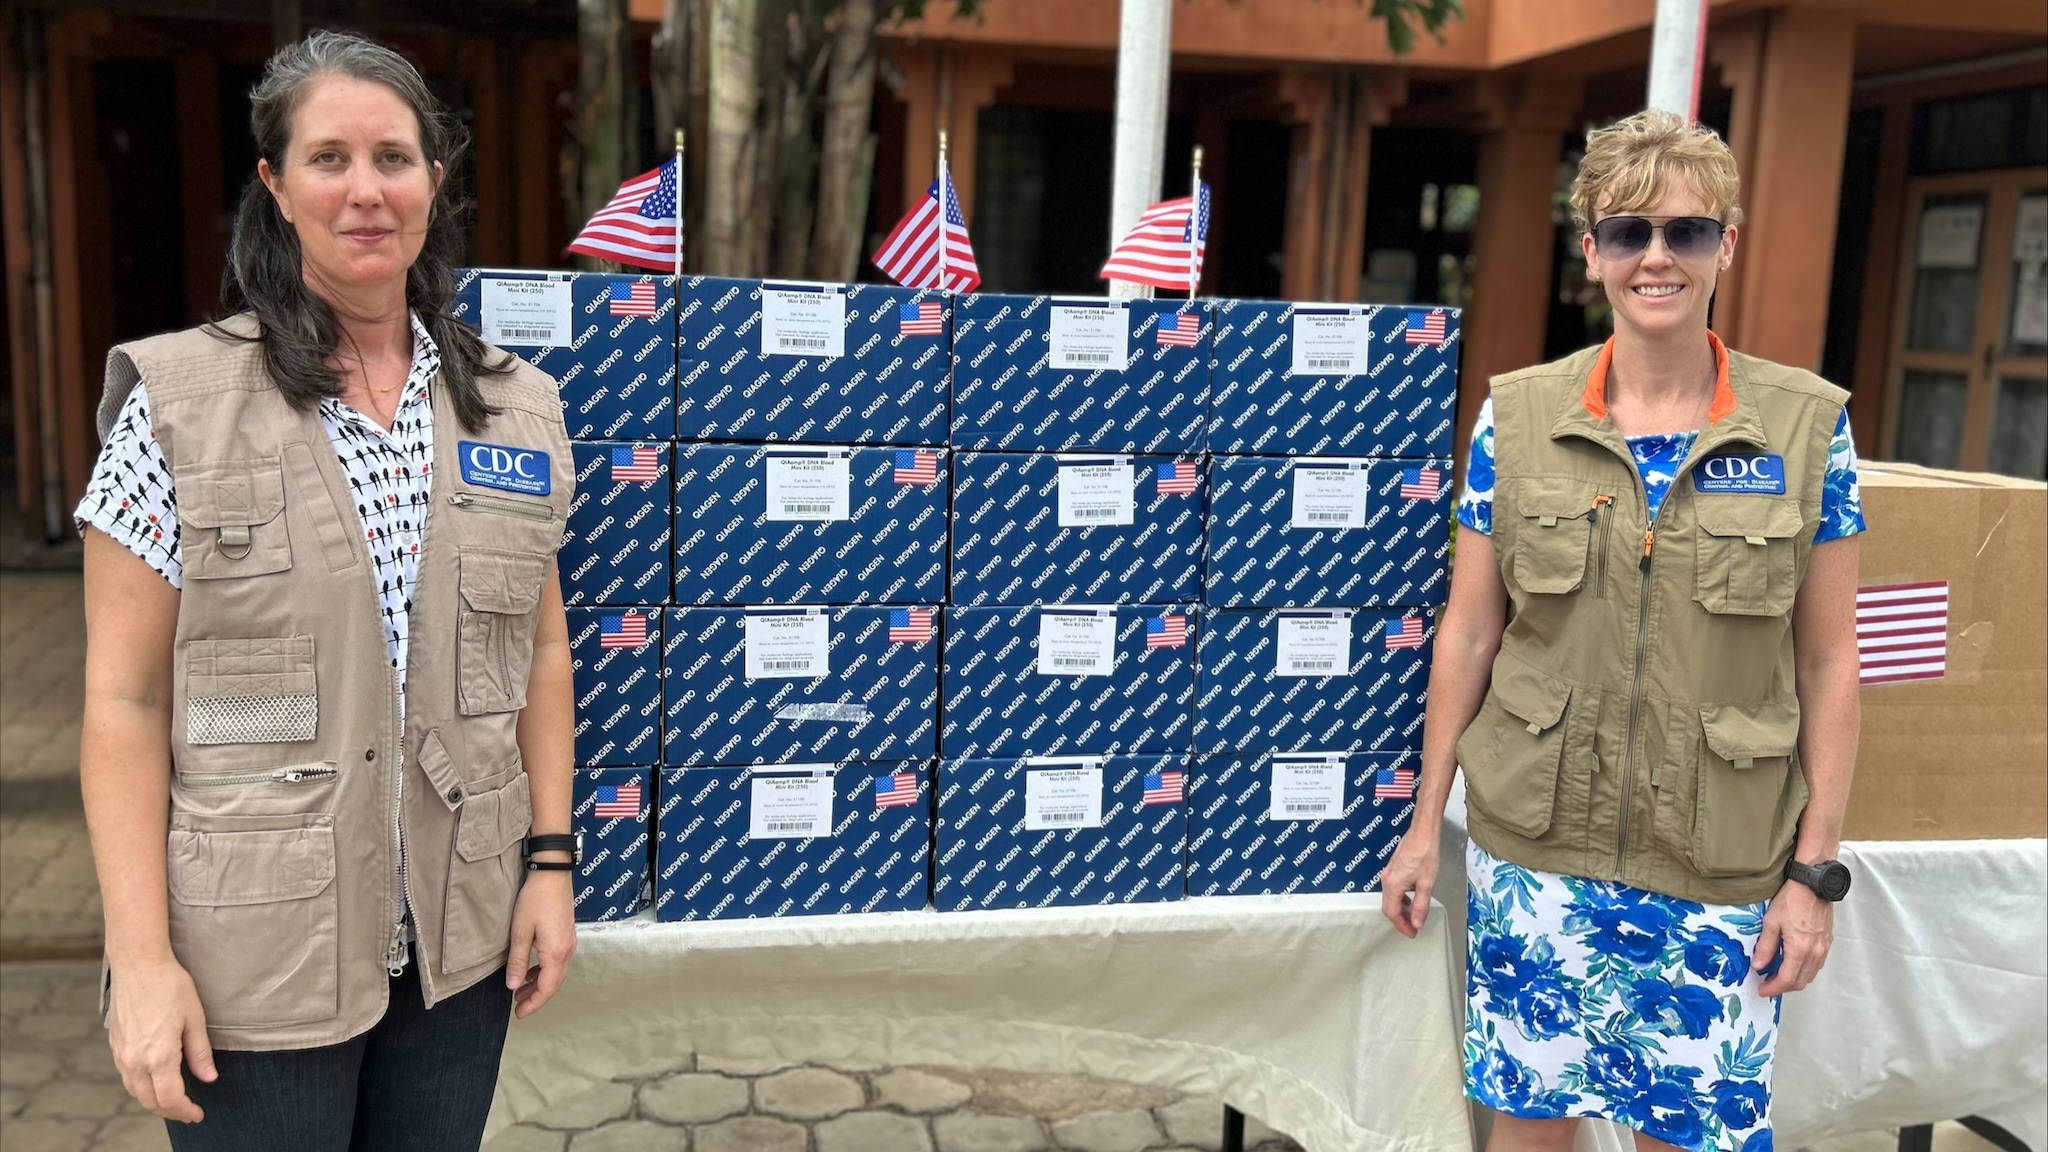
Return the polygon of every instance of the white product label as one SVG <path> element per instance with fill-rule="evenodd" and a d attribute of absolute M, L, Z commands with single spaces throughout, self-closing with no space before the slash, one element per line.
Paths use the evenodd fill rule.
<path fill-rule="evenodd" d="M 829 621 L 822 612 L 750 613 L 744 617 L 745 675 L 748 680 L 770 678 L 816 678 L 829 674 Z"/>
<path fill-rule="evenodd" d="M 835 778 L 832 768 L 820 768 L 804 774 L 755 775 L 751 777 L 751 807 L 748 834 L 750 838 L 806 838 L 832 835 L 834 827 Z"/>
<path fill-rule="evenodd" d="M 531 280 L 484 277 L 481 286 L 480 328 L 483 341 L 501 346 L 557 347 L 569 345 L 574 339 L 573 312 L 571 285 L 566 279 Z"/>
<path fill-rule="evenodd" d="M 1276 676 L 1315 677 L 1348 675 L 1351 665 L 1352 613 L 1347 611 L 1309 616 L 1284 615 L 1277 618 Z"/>
<path fill-rule="evenodd" d="M 1107 676 L 1112 673 L 1115 657 L 1117 618 L 1114 608 L 1080 611 L 1043 609 L 1040 613 L 1038 660 L 1038 673 L 1046 675 L 1082 676 Z"/>
<path fill-rule="evenodd" d="M 1107 461 L 1094 458 L 1061 459 L 1058 466 L 1058 526 L 1064 528 L 1082 528 L 1100 526 L 1130 526 L 1134 524 L 1136 479 L 1133 465 L 1126 456 Z"/>
<path fill-rule="evenodd" d="M 1346 763 L 1342 753 L 1313 757 L 1289 758 L 1274 757 L 1271 767 L 1269 820 L 1284 821 L 1318 820 L 1342 817 L 1345 811 Z"/>
<path fill-rule="evenodd" d="M 1055 304 L 1051 306 L 1049 322 L 1049 367 L 1057 370 L 1122 371 L 1128 361 L 1130 310 L 1120 305 L 1108 304 L 1099 306 Z"/>
<path fill-rule="evenodd" d="M 766 520 L 772 521 L 826 522 L 850 519 L 850 451 L 798 455 L 770 455 L 766 457 Z"/>
<path fill-rule="evenodd" d="M 1371 338 L 1368 310 L 1351 308 L 1341 312 L 1297 310 L 1292 317 L 1292 330 L 1290 375 L 1355 375 L 1367 373 L 1370 366 Z"/>
<path fill-rule="evenodd" d="M 764 285 L 762 289 L 761 351 L 763 355 L 790 355 L 833 358 L 844 356 L 846 301 L 844 289 L 838 286 L 797 287 L 780 288 Z"/>
<path fill-rule="evenodd" d="M 1102 770 L 1099 765 L 1025 770 L 1025 831 L 1041 831 L 1098 828 L 1102 826 Z"/>
<path fill-rule="evenodd" d="M 1290 468 L 1293 480 L 1291 527 L 1295 529 L 1326 530 L 1361 529 L 1366 526 L 1370 488 L 1363 463 L 1326 465 L 1319 461 L 1315 466 L 1296 461 Z"/>
<path fill-rule="evenodd" d="M 831 703 L 794 703 L 781 706 L 776 713 L 777 719 L 791 722 L 814 721 L 825 721 L 839 723 L 863 723 L 870 717 L 870 711 L 867 706 L 859 704 Z"/>

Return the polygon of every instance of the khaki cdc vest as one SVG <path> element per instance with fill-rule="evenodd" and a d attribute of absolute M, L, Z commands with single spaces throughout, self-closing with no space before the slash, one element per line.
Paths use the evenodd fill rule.
<path fill-rule="evenodd" d="M 485 428 L 466 432 L 437 386 L 431 487 L 410 617 L 403 729 L 363 524 L 317 410 L 294 411 L 270 381 L 258 345 L 191 329 L 116 347 L 109 356 L 103 430 L 138 379 L 147 383 L 154 432 L 175 484 L 184 579 L 175 634 L 168 876 L 170 944 L 195 981 L 215 1047 L 283 1050 L 334 1044 L 365 1031 L 383 1016 L 388 997 L 387 967 L 408 901 L 417 927 L 412 953 L 429 1007 L 492 974 L 506 959 L 511 910 L 524 874 L 519 842 L 531 825 L 528 784 L 515 739 L 540 603 L 571 500 L 573 469 L 554 382 L 531 367 L 478 380 L 488 403 L 502 410 Z M 547 493 L 525 495 L 465 481 L 466 443 L 524 451 L 528 472 L 547 478 Z M 258 325 L 239 316 L 221 326 L 248 336 Z M 406 867 L 396 857 L 402 825 Z"/>
<path fill-rule="evenodd" d="M 1709 419 L 1652 524 L 1630 451 L 1604 410 L 1608 349 L 1593 349 L 1492 381 L 1496 466 L 1493 542 L 1510 603 L 1508 621 L 1483 705 L 1457 747 L 1467 779 L 1470 835 L 1491 854 L 1529 868 L 1625 883 L 1682 898 L 1727 905 L 1768 899 L 1778 891 L 1808 793 L 1798 758 L 1800 712 L 1795 686 L 1791 616 L 1816 534 L 1830 442 L 1847 394 L 1809 373 L 1727 351 L 1713 340 L 1722 375 Z M 1780 456 L 1784 492 L 1727 491 L 1728 460 L 1703 468 L 1720 456 Z"/>

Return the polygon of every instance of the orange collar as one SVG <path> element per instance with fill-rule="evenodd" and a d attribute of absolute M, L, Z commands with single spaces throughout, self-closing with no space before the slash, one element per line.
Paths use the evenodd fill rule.
<path fill-rule="evenodd" d="M 1714 395 L 1707 413 L 1709 423 L 1716 423 L 1735 411 L 1736 402 L 1730 383 L 1730 364 L 1728 352 L 1719 337 L 1710 330 L 1705 334 L 1715 356 L 1717 375 Z M 1599 354 L 1588 375 L 1581 400 L 1583 408 L 1595 419 L 1605 419 L 1609 415 L 1606 400 L 1607 378 L 1614 350 L 1614 338 L 1610 336 Z"/>

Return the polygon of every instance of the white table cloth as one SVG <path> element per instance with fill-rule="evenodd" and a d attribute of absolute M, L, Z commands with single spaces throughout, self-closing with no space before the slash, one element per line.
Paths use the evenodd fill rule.
<path fill-rule="evenodd" d="M 584 926 L 570 979 L 548 1008 L 511 1028 L 488 1130 L 494 1132 L 634 1066 L 690 1051 L 802 1061 L 942 1065 L 1095 1075 L 1217 1095 L 1298 1139 L 1310 1152 L 1467 1152 L 1471 1138 L 1462 1088 L 1449 916 L 1436 915 L 1422 938 L 1405 940 L 1383 919 L 1376 895 L 1200 898 L 1179 903 L 982 913 L 909 913 L 670 924 L 642 920 Z"/>

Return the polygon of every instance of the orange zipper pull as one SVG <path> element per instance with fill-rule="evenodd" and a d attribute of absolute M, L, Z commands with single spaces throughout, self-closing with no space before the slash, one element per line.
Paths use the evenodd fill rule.
<path fill-rule="evenodd" d="M 1640 563 L 1641 570 L 1647 573 L 1649 569 L 1654 542 L 1654 529 L 1645 529 L 1643 541 L 1643 548 Z"/>
<path fill-rule="evenodd" d="M 1589 523 L 1597 523 L 1600 509 L 1614 503 L 1614 497 L 1607 494 L 1597 494 L 1593 499 L 1591 508 L 1589 512 Z"/>

